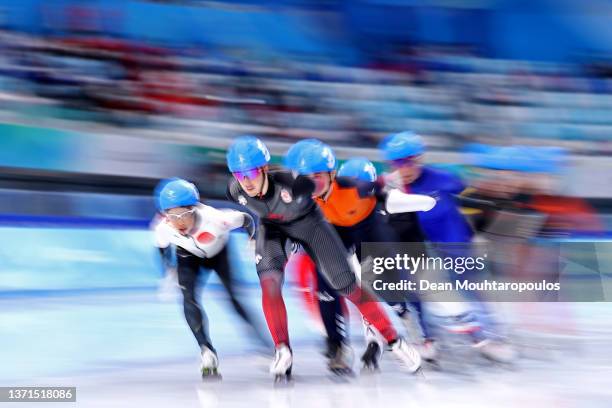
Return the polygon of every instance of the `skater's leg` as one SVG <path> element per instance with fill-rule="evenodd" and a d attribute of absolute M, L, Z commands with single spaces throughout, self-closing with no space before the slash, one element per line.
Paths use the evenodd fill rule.
<path fill-rule="evenodd" d="M 431 339 L 431 333 L 429 329 L 428 325 L 424 318 L 423 311 L 422 302 L 418 301 L 413 301 L 409 303 L 414 312 L 413 314 L 415 318 L 415 323 L 417 323 L 422 335 L 426 339 Z M 408 308 L 407 307 L 404 313 L 408 314 L 412 312 Z M 401 319 L 402 315 L 398 314 Z"/>
<path fill-rule="evenodd" d="M 317 280 L 316 267 L 314 263 L 299 245 L 295 244 L 290 258 L 285 269 L 285 273 L 290 273 L 296 280 L 297 285 L 303 299 L 305 308 L 313 320 L 322 325 L 322 330 L 325 330 L 321 317 L 321 313 L 316 292 L 317 288 L 316 282 Z"/>
<path fill-rule="evenodd" d="M 328 367 L 334 374 L 341 375 L 351 374 L 354 355 L 353 351 L 348 342 L 347 337 L 347 311 L 344 299 L 333 289 L 329 286 L 321 274 L 318 272 L 316 276 L 317 294 L 321 316 L 327 336 L 327 347 L 325 355 L 328 359 Z"/>
<path fill-rule="evenodd" d="M 437 359 L 438 353 L 436 343 L 423 316 L 422 302 L 415 300 L 409 302 L 410 308 L 407 302 L 390 304 L 400 319 L 406 330 L 412 343 L 416 345 L 422 358 L 427 361 L 434 363 Z"/>
<path fill-rule="evenodd" d="M 201 259 L 181 248 L 177 248 L 177 264 L 178 282 L 182 292 L 184 313 L 187 322 L 200 347 L 206 347 L 215 352 L 208 333 L 208 322 L 207 317 L 197 300 L 196 295 L 196 289 L 200 268 Z"/>
<path fill-rule="evenodd" d="M 373 295 L 359 287 L 356 287 L 352 292 L 347 294 L 346 298 L 354 303 L 361 313 L 366 321 L 377 329 L 379 333 L 383 336 L 388 343 L 393 343 L 399 336 L 385 312 L 382 306 Z"/>
<path fill-rule="evenodd" d="M 409 334 L 409 336 L 415 339 L 417 343 L 431 343 L 430 331 L 424 319 L 422 312 L 421 302 L 415 294 L 410 294 L 405 301 L 399 302 L 388 301 L 387 303 L 391 306 L 401 320 Z M 368 218 L 369 222 L 367 225 L 366 235 L 363 237 L 363 241 L 382 242 L 386 243 L 384 257 L 393 258 L 397 254 L 402 252 L 398 244 L 400 239 L 397 233 L 379 212 L 375 211 Z M 417 257 L 425 252 L 426 249 L 423 243 L 413 243 L 410 250 L 414 252 L 412 256 Z M 395 280 L 410 279 L 410 276 L 407 271 L 398 271 Z M 408 305 L 412 306 L 412 314 Z"/>
<path fill-rule="evenodd" d="M 386 314 L 373 296 L 360 288 L 357 284 L 355 274 L 349 263 L 347 251 L 333 227 L 322 218 L 314 218 L 309 220 L 307 225 L 296 224 L 291 230 L 292 238 L 300 241 L 306 251 L 316 263 L 318 269 L 324 278 L 331 287 L 356 305 L 362 314 L 383 336 L 390 344 L 397 339 L 397 334 Z"/>
<path fill-rule="evenodd" d="M 231 268 L 228 259 L 227 248 L 224 248 L 220 253 L 213 258 L 211 258 L 212 263 L 211 267 L 215 270 L 221 282 L 225 289 L 236 312 L 247 324 L 252 325 L 251 320 L 245 309 L 237 299 L 234 287 L 234 283 L 232 277 Z"/>
<path fill-rule="evenodd" d="M 329 342 L 338 345 L 345 342 L 347 338 L 345 312 L 343 306 L 343 301 L 336 291 L 330 287 L 320 273 L 317 272 L 317 286 L 316 290 L 321 316 Z"/>
<path fill-rule="evenodd" d="M 335 227 L 345 245 L 351 245 L 354 250 L 358 260 L 362 263 L 362 242 L 373 242 L 386 243 L 385 248 L 385 256 L 392 258 L 400 251 L 393 245 L 400 240 L 395 231 L 377 211 L 373 211 L 367 218 L 358 224 L 350 228 Z M 401 318 L 407 311 L 406 302 L 388 302 L 398 314 Z M 369 322 L 365 317 L 366 327 L 366 331 L 369 324 L 375 326 L 383 323 Z M 410 330 L 411 334 L 414 329 Z M 365 290 L 371 290 L 370 288 Z"/>
<path fill-rule="evenodd" d="M 275 346 L 278 346 L 282 344 L 289 345 L 288 324 L 286 308 L 282 294 L 283 277 L 282 273 L 274 272 L 270 272 L 260 275 L 260 282 L 262 290 L 262 305 L 267 324 Z"/>
<path fill-rule="evenodd" d="M 282 295 L 283 273 L 284 268 L 287 258 L 284 247 L 285 243 L 281 234 L 272 226 L 260 224 L 257 235 L 256 250 L 256 266 L 262 290 L 262 304 L 267 324 L 276 347 L 283 345 L 289 346 L 289 341 L 287 317 L 286 309 Z"/>
<path fill-rule="evenodd" d="M 346 297 L 357 306 L 364 317 L 378 330 L 388 343 L 394 356 L 398 359 L 405 370 L 413 373 L 418 370 L 421 364 L 421 359 L 416 349 L 399 337 L 381 306 L 372 295 L 361 289 L 357 283 L 355 273 L 349 263 L 348 254 L 336 232 L 319 214 L 294 223 L 286 229 L 291 239 L 299 241 L 307 252 L 313 259 L 327 283 L 341 295 Z"/>

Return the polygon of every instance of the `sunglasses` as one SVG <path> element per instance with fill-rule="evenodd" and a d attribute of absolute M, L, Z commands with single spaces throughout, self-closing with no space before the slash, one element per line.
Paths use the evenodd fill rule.
<path fill-rule="evenodd" d="M 177 214 L 175 213 L 166 213 L 167 218 L 172 221 L 179 221 L 183 219 L 183 217 L 187 217 L 195 213 L 196 208 L 191 208 L 193 209 L 187 210 Z"/>
<path fill-rule="evenodd" d="M 408 167 L 413 167 L 418 165 L 418 156 L 409 156 L 407 157 L 391 161 L 390 163 L 391 167 L 395 168 Z"/>
<path fill-rule="evenodd" d="M 234 172 L 233 174 L 236 179 L 241 180 L 247 178 L 251 180 L 252 180 L 258 177 L 260 173 L 260 168 L 255 168 L 257 169 L 254 169 L 243 171 Z"/>

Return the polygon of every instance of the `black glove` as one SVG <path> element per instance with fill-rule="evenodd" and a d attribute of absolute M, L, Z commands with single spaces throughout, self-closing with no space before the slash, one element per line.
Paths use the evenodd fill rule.
<path fill-rule="evenodd" d="M 294 181 L 292 187 L 292 192 L 294 197 L 306 196 L 309 197 L 311 196 L 315 189 L 315 185 L 313 181 L 307 176 L 299 175 Z"/>
<path fill-rule="evenodd" d="M 255 224 L 253 218 L 250 214 L 246 213 L 243 213 L 244 219 L 243 226 L 242 226 L 247 232 L 249 236 L 249 239 L 253 239 L 255 235 L 256 230 L 255 228 Z"/>

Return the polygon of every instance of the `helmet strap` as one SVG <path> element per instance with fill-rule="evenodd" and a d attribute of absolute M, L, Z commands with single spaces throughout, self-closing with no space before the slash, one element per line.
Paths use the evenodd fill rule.
<path fill-rule="evenodd" d="M 329 197 L 333 189 L 333 183 L 335 178 L 333 172 L 329 171 L 331 172 L 328 172 L 329 178 L 329 186 L 325 192 L 321 195 L 321 198 L 326 202 Z"/>
<path fill-rule="evenodd" d="M 194 221 L 192 226 L 190 230 L 188 233 L 194 233 L 200 220 L 200 215 L 197 210 L 194 214 Z"/>
<path fill-rule="evenodd" d="M 258 197 L 259 198 L 261 199 L 267 192 L 269 185 L 267 172 L 263 166 L 261 170 L 263 177 L 263 181 Z"/>

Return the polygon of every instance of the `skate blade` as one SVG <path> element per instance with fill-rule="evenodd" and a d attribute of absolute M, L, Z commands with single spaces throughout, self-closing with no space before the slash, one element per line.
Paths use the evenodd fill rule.
<path fill-rule="evenodd" d="M 428 369 L 430 369 L 433 371 L 443 371 L 443 368 L 439 360 L 435 359 L 429 359 L 425 360 L 425 358 L 423 361 Z"/>
<path fill-rule="evenodd" d="M 364 364 L 362 368 L 361 369 L 361 374 L 364 375 L 374 375 L 380 373 L 380 369 L 377 364 Z"/>
<path fill-rule="evenodd" d="M 502 361 L 488 356 L 482 355 L 482 360 L 483 360 L 493 367 L 502 369 L 510 371 L 517 371 L 518 369 L 518 365 L 517 367 L 516 361 Z"/>
<path fill-rule="evenodd" d="M 347 382 L 355 378 L 355 374 L 352 369 L 348 368 L 329 368 L 330 373 L 332 374 L 331 376 L 331 380 L 337 382 Z"/>
<path fill-rule="evenodd" d="M 414 377 L 420 380 L 426 380 L 427 378 L 425 374 L 425 372 L 422 366 L 418 368 L 411 374 L 414 376 Z"/>
<path fill-rule="evenodd" d="M 211 371 L 213 372 L 208 372 L 202 373 L 202 381 L 205 382 L 217 382 L 222 380 L 222 375 L 216 371 Z"/>
<path fill-rule="evenodd" d="M 277 388 L 284 388 L 293 387 L 294 383 L 293 378 L 291 374 L 284 374 L 286 375 L 280 374 L 282 375 L 275 375 L 274 378 L 274 387 Z"/>

